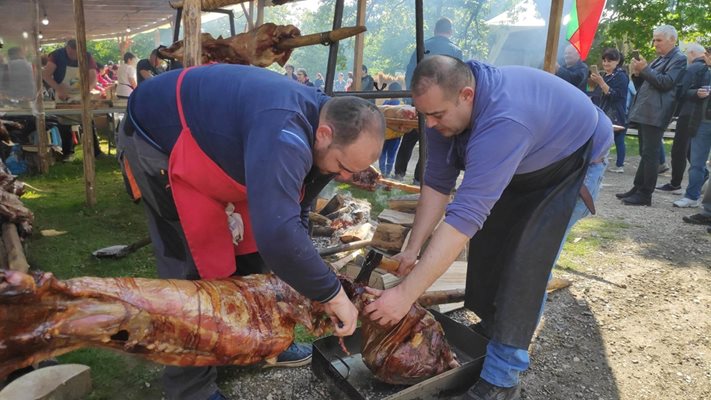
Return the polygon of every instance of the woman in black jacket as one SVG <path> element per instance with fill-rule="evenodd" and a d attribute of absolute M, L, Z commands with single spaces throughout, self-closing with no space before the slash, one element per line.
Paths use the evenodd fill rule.
<path fill-rule="evenodd" d="M 614 134 L 614 138 L 617 155 L 615 167 L 611 166 L 609 170 L 612 172 L 622 173 L 625 156 L 625 135 L 627 130 L 626 103 L 629 80 L 627 73 L 622 67 L 624 59 L 621 53 L 616 48 L 607 48 L 602 55 L 602 64 L 604 72 L 600 74 L 592 72 L 590 76 L 590 80 L 596 83 L 597 87 L 594 92 L 593 99 L 599 99 L 599 104 L 597 104 L 606 114 L 611 119 L 613 124 L 623 128 L 622 129 L 616 128 Z"/>

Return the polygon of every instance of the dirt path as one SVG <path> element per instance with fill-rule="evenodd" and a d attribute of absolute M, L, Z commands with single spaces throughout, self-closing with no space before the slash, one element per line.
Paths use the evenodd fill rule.
<path fill-rule="evenodd" d="M 556 275 L 573 280 L 573 286 L 555 293 L 549 297 L 542 327 L 532 346 L 532 367 L 522 378 L 524 399 L 547 400 L 589 399 L 594 400 L 711 400 L 711 237 L 703 227 L 684 224 L 680 218 L 699 210 L 673 208 L 671 202 L 681 195 L 655 193 L 652 207 L 631 207 L 622 205 L 613 195 L 629 189 L 638 159 L 631 158 L 625 174 L 606 173 L 604 186 L 597 203 L 598 217 L 624 227 L 615 232 L 616 240 L 604 240 L 597 250 L 573 258 L 576 270 L 556 270 Z M 263 372 L 252 369 L 236 369 L 229 384 L 236 399 L 331 399 L 325 384 L 314 379 L 307 367 L 298 369 Z M 580 240 L 586 240 L 585 235 L 596 236 L 596 232 L 585 232 Z M 667 183 L 667 175 L 660 177 L 660 183 Z"/>

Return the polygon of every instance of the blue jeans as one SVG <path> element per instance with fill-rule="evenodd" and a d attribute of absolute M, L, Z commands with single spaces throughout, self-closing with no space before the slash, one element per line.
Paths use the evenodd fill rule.
<path fill-rule="evenodd" d="M 626 149 L 625 138 L 627 129 L 618 132 L 614 132 L 614 140 L 616 151 L 616 167 L 623 167 L 626 154 Z"/>
<path fill-rule="evenodd" d="M 701 122 L 696 135 L 691 139 L 690 152 L 689 182 L 684 196 L 692 200 L 698 200 L 701 195 L 701 190 L 705 180 L 709 178 L 709 173 L 706 167 L 706 161 L 708 160 L 711 149 L 711 122 Z"/>
<path fill-rule="evenodd" d="M 487 348 L 487 354 L 480 377 L 491 384 L 501 387 L 511 387 L 519 384 L 519 373 L 526 370 L 530 363 L 528 349 L 521 349 L 503 344 L 491 339 Z M 603 162 L 589 165 L 584 182 L 594 200 L 598 196 L 607 162 L 607 157 Z M 589 212 L 582 199 L 578 198 L 556 258 L 556 263 L 569 232 L 575 223 L 589 214 Z M 545 293 L 538 317 L 540 321 L 547 297 Z"/>
<path fill-rule="evenodd" d="M 397 151 L 401 141 L 401 137 L 385 140 L 381 154 L 379 160 L 379 164 L 380 172 L 386 177 L 388 177 L 392 171 L 395 162 Z"/>

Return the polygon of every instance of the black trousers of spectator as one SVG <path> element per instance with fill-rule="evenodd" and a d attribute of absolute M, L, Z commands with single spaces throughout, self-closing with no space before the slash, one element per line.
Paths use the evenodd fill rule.
<path fill-rule="evenodd" d="M 394 168 L 394 174 L 397 175 L 404 176 L 407 170 L 408 164 L 411 158 L 413 150 L 418 141 L 419 141 L 420 135 L 418 131 L 413 129 L 404 135 L 397 153 Z M 420 171 L 421 160 L 418 160 L 415 172 L 414 179 L 421 182 Z"/>
<path fill-rule="evenodd" d="M 690 115 L 679 115 L 677 122 L 671 152 L 671 185 L 676 186 L 681 186 L 682 181 L 689 157 L 689 147 L 692 134 L 689 130 L 689 125 Z"/>
<path fill-rule="evenodd" d="M 659 161 L 659 154 L 664 128 L 644 124 L 640 124 L 638 130 L 641 160 L 634 179 L 634 188 L 641 194 L 650 198 L 655 189 L 658 175 Z"/>
<path fill-rule="evenodd" d="M 56 124 L 59 131 L 62 143 L 62 155 L 67 156 L 74 153 L 74 146 L 75 148 L 74 140 L 72 132 L 72 125 Z M 92 128 L 94 136 L 94 156 L 98 155 L 101 153 L 99 141 L 95 129 L 92 124 Z"/>

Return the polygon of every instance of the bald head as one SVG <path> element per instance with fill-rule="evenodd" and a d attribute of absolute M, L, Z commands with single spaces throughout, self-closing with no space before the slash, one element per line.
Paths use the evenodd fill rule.
<path fill-rule="evenodd" d="M 460 60 L 452 57 L 441 55 L 435 55 L 426 58 L 420 62 L 414 70 L 411 88 L 412 94 L 416 97 L 425 93 L 432 85 L 438 85 L 447 96 L 455 96 L 465 87 L 475 87 L 475 82 L 473 74 L 469 66 Z"/>

